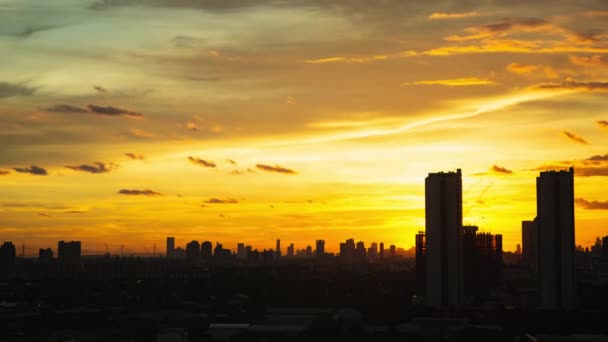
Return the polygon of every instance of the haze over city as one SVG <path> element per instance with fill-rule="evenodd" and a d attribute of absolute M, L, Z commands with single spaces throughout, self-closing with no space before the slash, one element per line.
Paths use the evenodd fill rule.
<path fill-rule="evenodd" d="M 0 231 L 3 239 L 25 247 L 28 255 L 38 255 L 38 248 L 55 247 L 58 240 L 81 240 L 84 254 L 118 252 L 123 244 L 130 253 L 148 253 L 174 235 L 184 244 L 191 240 L 221 241 L 225 247 L 235 249 L 238 241 L 271 249 L 277 238 L 302 248 L 324 238 L 329 252 L 338 252 L 339 243 L 349 238 L 411 248 L 416 232 L 425 228 L 424 180 L 430 172 L 462 170 L 464 222 L 503 236 L 503 250 L 514 250 L 521 241 L 521 222 L 536 216 L 536 178 L 542 170 L 574 168 L 576 245 L 591 246 L 597 237 L 607 235 L 608 117 L 605 104 L 608 85 L 608 7 L 605 1 L 516 2 L 510 1 L 407 2 L 395 0 L 377 3 L 353 1 L 150 1 L 0 0 L 0 63 L 5 66 L 0 74 Z"/>

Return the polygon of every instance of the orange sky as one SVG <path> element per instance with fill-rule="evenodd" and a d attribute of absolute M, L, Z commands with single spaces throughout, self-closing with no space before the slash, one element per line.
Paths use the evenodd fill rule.
<path fill-rule="evenodd" d="M 339 241 L 349 238 L 410 248 L 416 231 L 424 229 L 424 179 L 429 172 L 463 169 L 464 223 L 479 225 L 482 230 L 503 234 L 505 250 L 514 250 L 521 237 L 521 222 L 535 217 L 535 179 L 541 170 L 575 166 L 576 243 L 590 246 L 597 236 L 608 236 L 608 112 L 608 4 L 603 1 L 522 2 L 506 1 L 411 2 L 388 0 L 381 7 L 371 2 L 301 0 L 286 2 L 267 1 L 73 0 L 0 0 L 0 64 L 7 66 L 0 73 L 0 239 L 26 244 L 27 254 L 36 254 L 38 247 L 56 247 L 58 239 L 81 239 L 85 252 L 119 251 L 121 243 L 129 253 L 151 253 L 154 243 L 162 253 L 166 236 L 175 236 L 180 247 L 192 239 L 218 241 L 232 249 L 241 241 L 259 248 L 273 248 L 276 237 L 299 248 L 325 238 L 328 251 L 337 251 Z"/>

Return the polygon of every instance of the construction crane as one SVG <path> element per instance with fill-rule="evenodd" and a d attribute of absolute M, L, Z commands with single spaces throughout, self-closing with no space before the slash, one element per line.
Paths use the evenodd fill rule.
<path fill-rule="evenodd" d="M 470 212 L 471 210 L 475 208 L 477 204 L 479 204 L 487 192 L 491 187 L 494 183 L 494 180 L 492 180 L 481 192 L 479 196 L 476 199 L 467 209 L 463 216 L 467 216 Z"/>

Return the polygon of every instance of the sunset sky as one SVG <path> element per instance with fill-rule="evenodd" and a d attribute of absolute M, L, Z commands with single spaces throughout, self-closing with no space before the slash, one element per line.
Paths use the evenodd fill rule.
<path fill-rule="evenodd" d="M 539 1 L 503 0 L 494 1 L 238 0 L 0 0 L 0 239 L 26 245 L 26 254 L 36 254 L 39 247 L 56 247 L 58 240 L 82 240 L 84 253 L 117 252 L 123 243 L 130 254 L 164 250 L 165 236 L 175 236 L 179 247 L 191 240 L 219 241 L 233 250 L 239 241 L 261 248 L 272 248 L 276 237 L 301 249 L 325 238 L 328 251 L 337 251 L 339 241 L 349 238 L 410 248 L 416 232 L 424 229 L 424 180 L 429 172 L 463 170 L 464 223 L 478 225 L 481 230 L 504 234 L 504 250 L 514 250 L 521 239 L 521 221 L 535 218 L 535 182 L 540 170 L 575 167 L 576 243 L 587 247 L 608 231 L 608 1 Z"/>

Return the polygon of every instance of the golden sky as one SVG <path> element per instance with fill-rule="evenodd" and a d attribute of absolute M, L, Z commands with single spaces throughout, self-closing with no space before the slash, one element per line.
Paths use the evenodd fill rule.
<path fill-rule="evenodd" d="M 608 233 L 608 97 L 608 4 L 604 1 L 431 1 L 243 0 L 227 1 L 179 0 L 0 0 L 0 238 L 26 245 L 28 255 L 36 253 L 38 247 L 55 247 L 58 240 L 82 239 L 85 253 L 118 252 L 122 243 L 130 254 L 164 250 L 165 236 L 175 236 L 180 247 L 190 240 L 222 241 L 230 249 L 241 241 L 259 248 L 272 248 L 276 238 L 301 248 L 325 238 L 328 251 L 336 251 L 339 241 L 349 238 L 409 248 L 414 244 L 414 233 L 424 229 L 424 179 L 429 172 L 463 169 L 464 223 L 478 225 L 482 230 L 503 234 L 505 250 L 514 250 L 521 239 L 521 221 L 535 218 L 535 179 L 541 170 L 575 166 L 576 242 L 586 246 Z"/>

